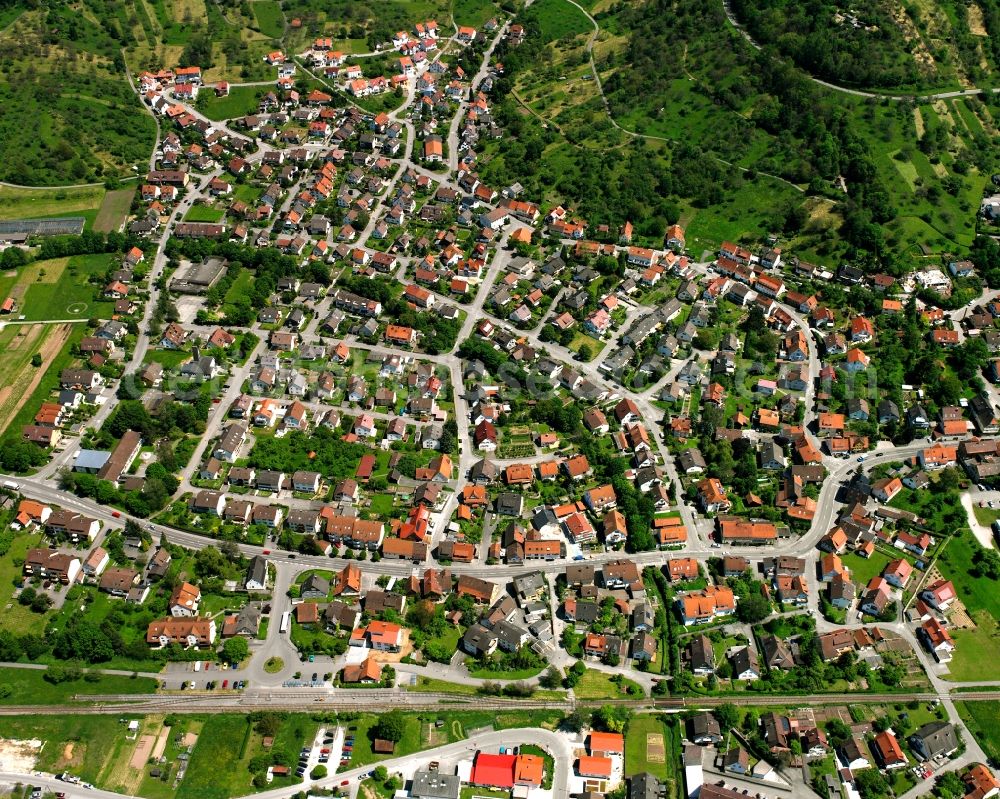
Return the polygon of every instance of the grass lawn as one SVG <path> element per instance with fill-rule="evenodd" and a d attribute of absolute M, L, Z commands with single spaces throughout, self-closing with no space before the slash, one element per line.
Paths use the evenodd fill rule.
<path fill-rule="evenodd" d="M 144 357 L 144 363 L 149 363 L 153 362 L 161 364 L 165 368 L 177 367 L 191 358 L 191 353 L 183 350 L 167 350 L 156 349 L 147 351 Z"/>
<path fill-rule="evenodd" d="M 594 28 L 581 10 L 557 0 L 539 0 L 529 9 L 529 13 L 537 19 L 543 42 L 551 42 L 567 36 L 574 36 L 590 32 Z"/>
<path fill-rule="evenodd" d="M 22 569 L 14 564 L 15 559 L 23 563 L 27 550 L 39 546 L 42 541 L 42 535 L 38 533 L 19 534 L 13 541 L 8 553 L 0 559 L 0 606 L 11 605 L 10 609 L 5 610 L 2 619 L 2 628 L 20 635 L 44 628 L 45 615 L 40 615 L 21 605 L 12 599 L 15 581 L 19 580 L 22 574 Z"/>
<path fill-rule="evenodd" d="M 254 12 L 260 32 L 271 38 L 280 38 L 284 35 L 285 21 L 280 4 L 277 0 L 256 0 L 252 4 Z"/>
<path fill-rule="evenodd" d="M 356 727 L 354 747 L 349 767 L 354 768 L 394 757 L 399 757 L 418 751 L 422 748 L 421 737 L 420 720 L 414 715 L 406 714 L 404 718 L 404 731 L 402 739 L 396 743 L 394 754 L 375 754 L 372 750 L 373 736 L 368 733 L 378 723 L 378 717 L 374 715 L 365 715 L 350 726 Z"/>
<path fill-rule="evenodd" d="M 454 683 L 448 681 L 420 676 L 416 685 L 407 685 L 406 690 L 410 692 L 423 693 L 443 693 L 467 696 L 478 696 L 477 686 Z M 565 700 L 566 696 L 565 692 L 552 690 L 537 689 L 531 699 L 559 701 Z"/>
<path fill-rule="evenodd" d="M 380 493 L 372 496 L 370 509 L 373 514 L 380 517 L 386 517 L 392 513 L 394 505 L 394 499 L 393 495 Z"/>
<path fill-rule="evenodd" d="M 510 795 L 510 791 L 494 790 L 471 786 L 466 786 L 461 789 L 460 795 L 460 799 L 476 799 L 479 797 L 484 797 L 487 799 L 507 799 Z"/>
<path fill-rule="evenodd" d="M 967 514 L 961 504 L 959 492 L 953 492 L 942 495 L 932 491 L 916 491 L 904 488 L 888 503 L 893 507 L 913 512 L 925 519 L 927 528 L 937 532 L 936 538 L 940 539 L 950 534 L 957 528 L 965 528 L 967 524 Z"/>
<path fill-rule="evenodd" d="M 426 638 L 423 642 L 424 646 L 436 645 L 442 650 L 446 652 L 453 651 L 458 648 L 460 639 L 464 633 L 463 628 L 453 625 L 448 625 L 442 634 L 438 636 Z"/>
<path fill-rule="evenodd" d="M 889 556 L 877 550 L 868 558 L 864 558 L 852 552 L 841 555 L 842 563 L 850 569 L 852 581 L 860 585 L 867 585 L 874 576 L 880 575 L 891 560 Z"/>
<path fill-rule="evenodd" d="M 587 669 L 573 690 L 577 699 L 586 700 L 596 700 L 620 698 L 627 695 L 623 689 L 633 685 L 638 691 L 634 696 L 643 696 L 644 693 L 639 685 L 631 680 L 623 679 L 621 687 L 612 681 L 612 676 L 604 672 L 591 669 Z"/>
<path fill-rule="evenodd" d="M 190 760 L 185 776 L 177 792 L 177 799 L 223 799 L 252 791 L 251 776 L 247 768 L 248 752 L 243 752 L 243 757 L 239 756 L 249 723 L 245 716 L 223 714 L 208 718 Z M 226 764 L 226 768 L 219 768 L 222 763 Z"/>
<path fill-rule="evenodd" d="M 958 596 L 969 610 L 973 612 L 981 610 L 987 611 L 994 619 L 1000 618 L 1000 593 L 996 592 L 996 582 L 985 576 L 973 576 L 972 571 L 974 554 L 982 547 L 970 532 L 964 532 L 960 535 L 951 537 L 945 544 L 938 562 L 938 567 L 945 576 L 953 580 Z"/>
<path fill-rule="evenodd" d="M 601 342 L 596 339 L 581 332 L 577 332 L 567 348 L 579 354 L 582 347 L 585 346 L 589 347 L 590 353 L 589 357 L 584 360 L 589 361 L 599 354 L 603 346 Z"/>
<path fill-rule="evenodd" d="M 637 715 L 629 721 L 625 739 L 625 775 L 630 776 L 644 772 L 648 772 L 663 780 L 667 774 L 667 760 L 670 755 L 670 733 L 658 716 L 651 714 Z M 657 734 L 662 736 L 666 757 L 662 760 L 650 760 L 647 751 L 647 736 Z"/>
<path fill-rule="evenodd" d="M 405 100 L 405 97 L 397 97 L 394 92 L 385 92 L 383 93 L 355 99 L 356 104 L 372 113 L 390 112 L 395 110 L 401 106 Z"/>
<path fill-rule="evenodd" d="M 14 705 L 27 704 L 58 704 L 70 702 L 75 695 L 153 693 L 157 686 L 155 680 L 148 678 L 135 678 L 113 675 L 94 675 L 89 679 L 61 683 L 56 685 L 46 681 L 42 670 L 11 668 L 0 668 L 0 684 L 7 685 L 13 689 L 10 695 L 0 700 L 2 704 Z"/>
<path fill-rule="evenodd" d="M 248 768 L 249 761 L 262 750 L 260 736 L 254 731 L 247 737 L 249 723 L 245 715 L 218 715 L 207 718 L 188 766 L 186 775 L 177 792 L 177 799 L 221 799 L 253 792 L 251 784 L 252 776 Z M 294 756 L 303 743 L 312 740 L 320 723 L 303 714 L 293 714 L 281 722 L 272 747 L 276 751 L 287 751 Z M 274 782 L 271 787 L 294 784 L 294 777 Z"/>
<path fill-rule="evenodd" d="M 260 97 L 265 93 L 266 88 L 257 86 L 236 86 L 230 88 L 229 95 L 222 97 L 216 97 L 214 91 L 204 91 L 199 95 L 198 108 L 206 117 L 212 120 L 222 120 L 245 116 L 257 111 Z"/>
<path fill-rule="evenodd" d="M 524 680 L 533 677 L 542 671 L 543 666 L 536 668 L 531 668 L 512 671 L 492 671 L 485 669 L 479 669 L 469 672 L 472 677 L 491 680 Z"/>
<path fill-rule="evenodd" d="M 477 694 L 477 687 L 473 685 L 460 684 L 422 676 L 419 677 L 416 685 L 407 685 L 406 690 L 410 692 L 425 693 L 444 693 L 473 696 Z"/>
<path fill-rule="evenodd" d="M 956 702 L 956 707 L 960 716 L 966 724 L 970 733 L 974 736 L 990 759 L 994 761 L 1000 760 L 1000 717 L 993 702 Z"/>
<path fill-rule="evenodd" d="M 36 262 L 18 272 L 16 277 L 0 276 L 0 294 L 19 296 L 20 312 L 28 321 L 74 319 L 86 319 L 96 317 L 110 318 L 115 304 L 100 297 L 104 274 L 108 268 L 118 263 L 118 258 L 113 253 L 75 256 Z M 91 284 L 90 279 L 94 277 L 97 282 Z"/>
<path fill-rule="evenodd" d="M 948 665 L 949 674 L 945 678 L 957 681 L 992 680 L 997 676 L 996 664 L 1000 661 L 1000 634 L 996 619 L 987 612 L 980 610 L 972 614 L 978 628 L 972 630 L 955 629 L 951 631 L 956 647 L 952 660 Z"/>
<path fill-rule="evenodd" d="M 238 297 L 246 295 L 249 291 L 253 283 L 253 273 L 247 270 L 241 270 L 226 293 L 224 299 L 224 303 L 233 303 Z"/>
<path fill-rule="evenodd" d="M 92 219 L 101 205 L 107 191 L 102 187 L 80 187 L 69 189 L 31 189 L 0 186 L 0 220 L 77 215 L 86 216 L 89 211 Z"/>
<path fill-rule="evenodd" d="M 262 193 L 261 189 L 250 184 L 242 183 L 237 183 L 233 185 L 233 195 L 234 199 L 241 200 L 249 205 L 253 205 L 257 203 Z"/>
<path fill-rule="evenodd" d="M 197 204 L 192 206 L 184 216 L 184 221 L 197 222 L 216 223 L 222 220 L 225 213 L 224 209 L 217 208 L 210 206 Z"/>
<path fill-rule="evenodd" d="M 995 521 L 1000 518 L 1000 509 L 983 508 L 979 507 L 977 503 L 973 503 L 974 514 L 978 522 L 983 525 L 989 527 Z"/>

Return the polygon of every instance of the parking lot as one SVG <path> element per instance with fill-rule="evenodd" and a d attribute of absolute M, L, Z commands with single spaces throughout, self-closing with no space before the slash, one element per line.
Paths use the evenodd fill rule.
<path fill-rule="evenodd" d="M 300 754 L 295 774 L 305 781 L 314 768 L 319 765 L 325 765 L 329 773 L 335 773 L 340 765 L 344 764 L 345 731 L 343 727 L 320 728 L 311 744 L 303 747 Z M 348 762 L 350 757 L 349 750 L 346 754 Z"/>
<path fill-rule="evenodd" d="M 220 664 L 210 661 L 190 661 L 186 662 L 168 662 L 159 686 L 163 690 L 228 690 L 242 690 L 248 687 L 247 681 L 243 679 L 238 671 L 230 669 L 227 663 Z"/>

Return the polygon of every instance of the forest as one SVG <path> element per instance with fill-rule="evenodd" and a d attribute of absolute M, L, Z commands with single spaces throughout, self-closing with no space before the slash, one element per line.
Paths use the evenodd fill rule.
<path fill-rule="evenodd" d="M 754 39 L 762 44 L 772 45 L 802 68 L 814 75 L 849 86 L 891 88 L 918 85 L 924 78 L 936 76 L 920 70 L 900 27 L 891 15 L 889 6 L 877 0 L 863 0 L 849 3 L 830 0 L 732 0 L 732 10 Z"/>
<path fill-rule="evenodd" d="M 971 4 L 946 0 L 924 6 L 906 4 L 893 15 L 894 6 L 875 0 L 732 0 L 731 9 L 753 38 L 761 45 L 772 47 L 811 74 L 845 86 L 881 89 L 938 89 L 954 84 L 956 70 L 979 82 L 991 76 L 990 64 L 996 64 L 1000 37 L 1000 5 L 994 0 L 982 0 L 972 9 Z M 973 34 L 970 23 L 972 11 L 981 14 L 985 37 Z"/>

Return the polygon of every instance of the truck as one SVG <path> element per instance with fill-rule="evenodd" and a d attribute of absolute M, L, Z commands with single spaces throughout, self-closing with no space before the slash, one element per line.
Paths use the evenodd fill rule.
<path fill-rule="evenodd" d="M 12 490 L 16 491 L 20 488 L 19 483 L 12 480 L 5 480 L 2 487 Z"/>

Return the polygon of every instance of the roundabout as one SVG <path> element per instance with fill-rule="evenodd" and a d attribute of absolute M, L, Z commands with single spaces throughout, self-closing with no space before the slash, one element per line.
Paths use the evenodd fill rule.
<path fill-rule="evenodd" d="M 282 658 L 278 657 L 270 657 L 265 663 L 263 667 L 265 672 L 269 674 L 276 674 L 281 672 L 284 667 L 284 662 Z"/>

